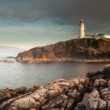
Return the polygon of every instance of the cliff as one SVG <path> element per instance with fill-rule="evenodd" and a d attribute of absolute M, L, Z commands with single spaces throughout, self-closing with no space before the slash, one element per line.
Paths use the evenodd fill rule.
<path fill-rule="evenodd" d="M 99 39 L 91 38 L 86 38 L 82 39 L 75 39 L 63 42 L 59 42 L 55 44 L 51 45 L 49 45 L 41 47 L 36 47 L 24 52 L 18 54 L 18 56 L 16 58 L 17 61 L 20 62 L 36 63 L 43 62 L 48 62 L 65 61 L 76 61 L 93 62 L 110 62 L 110 39 L 104 38 Z"/>

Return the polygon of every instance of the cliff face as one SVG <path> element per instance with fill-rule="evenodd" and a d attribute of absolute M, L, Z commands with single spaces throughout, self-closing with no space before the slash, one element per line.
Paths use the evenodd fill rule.
<path fill-rule="evenodd" d="M 36 47 L 24 52 L 18 54 L 18 56 L 16 58 L 17 61 L 20 62 L 37 63 L 42 62 L 46 62 L 63 61 L 80 61 L 84 60 L 93 61 L 97 60 L 100 61 L 110 61 L 110 39 L 99 39 L 89 38 L 86 38 L 82 39 L 76 39 L 63 42 L 59 42 L 55 44 L 51 45 L 49 45 L 41 47 Z"/>

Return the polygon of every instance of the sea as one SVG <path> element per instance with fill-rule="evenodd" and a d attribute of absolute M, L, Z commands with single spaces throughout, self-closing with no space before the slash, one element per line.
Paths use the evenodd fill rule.
<path fill-rule="evenodd" d="M 34 64 L 20 63 L 16 62 L 12 63 L 0 62 L 0 89 L 3 88 L 7 88 L 5 87 L 12 88 L 17 88 L 22 86 L 31 87 L 35 85 L 44 85 L 57 79 L 64 78 L 64 79 L 68 79 L 76 77 L 85 77 L 87 72 L 93 72 L 98 71 L 104 69 L 102 68 L 109 64 L 110 63 L 87 63 L 69 62 L 63 62 L 55 63 L 57 62 L 51 63 L 46 63 Z M 19 52 L 14 50 L 0 50 L 0 60 L 2 59 L 6 59 L 7 56 L 12 56 L 16 57 Z"/>

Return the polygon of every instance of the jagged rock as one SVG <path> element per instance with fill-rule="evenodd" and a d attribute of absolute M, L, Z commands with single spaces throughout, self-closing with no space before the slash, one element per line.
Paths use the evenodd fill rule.
<path fill-rule="evenodd" d="M 110 100 L 107 100 L 107 110 L 110 110 Z"/>
<path fill-rule="evenodd" d="M 110 92 L 108 88 L 105 88 L 101 90 L 100 91 L 102 98 L 106 101 L 107 105 L 107 110 L 110 110 Z"/>
<path fill-rule="evenodd" d="M 78 103 L 75 108 L 74 110 L 86 110 L 86 106 L 82 103 Z"/>
<path fill-rule="evenodd" d="M 77 100 L 76 101 L 80 99 L 81 97 L 80 93 L 75 89 L 74 90 L 70 90 L 68 94 L 67 94 L 69 98 L 73 99 Z"/>
<path fill-rule="evenodd" d="M 1 108 L 1 110 L 8 110 L 6 109 L 13 110 L 27 110 L 34 109 L 39 110 L 41 107 L 43 110 L 47 110 L 54 109 L 52 110 L 61 109 L 65 109 L 69 110 L 72 109 L 79 100 L 81 100 L 81 94 L 83 94 L 82 90 L 83 91 L 85 86 L 86 78 L 82 78 L 81 80 L 82 80 L 81 82 L 79 78 L 78 79 L 64 80 L 55 81 L 52 83 L 47 84 L 46 86 L 42 86 L 37 89 L 37 90 L 33 92 L 18 98 L 18 97 L 4 103 L 0 106 Z M 64 95 L 61 95 L 62 94 Z"/>
<path fill-rule="evenodd" d="M 99 101 L 99 92 L 96 90 L 94 90 L 91 94 L 90 92 L 90 96 L 88 100 L 88 105 L 90 110 L 97 110 Z"/>
<path fill-rule="evenodd" d="M 74 108 L 75 104 L 75 99 L 70 98 L 69 100 L 68 98 L 67 105 L 66 109 L 68 110 L 72 110 L 70 109 Z"/>
<path fill-rule="evenodd" d="M 110 91 L 110 79 L 108 82 L 108 88 Z"/>
<path fill-rule="evenodd" d="M 105 89 L 101 89 L 100 92 L 102 97 L 105 101 L 110 100 L 110 92 L 108 88 L 103 88 Z"/>
<path fill-rule="evenodd" d="M 47 110 L 57 108 L 62 108 L 64 106 L 62 106 L 65 101 L 67 101 L 67 98 L 69 98 L 65 95 L 61 95 L 51 100 L 45 105 L 42 107 L 42 110 Z"/>
<path fill-rule="evenodd" d="M 4 101 L 8 101 L 7 100 L 12 98 L 17 96 L 16 95 L 16 94 L 13 89 L 5 88 L 7 89 L 1 89 L 0 92 L 0 104 L 4 102 Z"/>
<path fill-rule="evenodd" d="M 103 100 L 99 98 L 98 109 L 101 110 L 106 110 L 106 101 Z"/>
<path fill-rule="evenodd" d="M 94 78 L 83 78 L 79 77 L 77 78 L 73 78 L 69 80 L 59 79 L 47 84 L 48 85 L 42 86 L 35 86 L 31 88 L 27 89 L 26 87 L 21 87 L 14 90 L 9 88 L 3 89 L 0 90 L 0 110 L 110 110 L 110 81 L 108 78 L 103 79 L 98 77 L 98 79 Z M 99 77 L 100 76 L 99 74 L 107 75 L 110 73 L 110 69 L 107 66 L 102 72 L 98 72 Z M 89 89 L 90 91 L 87 90 Z"/>
<path fill-rule="evenodd" d="M 27 92 L 28 93 L 36 91 L 40 86 L 36 85 L 37 86 L 33 86 L 32 88 L 27 89 L 26 93 Z"/>
<path fill-rule="evenodd" d="M 78 92 L 81 94 L 85 93 L 84 92 L 84 88 L 80 83 L 77 88 Z"/>
<path fill-rule="evenodd" d="M 16 93 L 17 94 L 25 94 L 27 91 L 27 87 L 19 87 L 21 88 L 17 88 L 14 90 Z"/>
<path fill-rule="evenodd" d="M 92 72 L 88 72 L 86 76 L 89 78 L 96 79 L 102 78 L 103 79 L 110 79 L 110 65 L 107 66 L 106 65 L 102 71 Z"/>
<path fill-rule="evenodd" d="M 100 85 L 100 87 L 104 87 L 103 88 L 107 86 L 107 81 L 104 79 L 99 79 Z"/>
<path fill-rule="evenodd" d="M 105 110 L 107 105 L 106 106 L 106 101 L 105 101 L 101 99 L 98 91 L 96 90 L 94 90 L 91 94 L 90 92 L 90 96 L 88 100 L 89 108 L 91 110 Z"/>
<path fill-rule="evenodd" d="M 103 88 L 107 86 L 107 81 L 103 79 L 96 79 L 94 83 L 94 87 L 98 89 L 99 88 Z"/>

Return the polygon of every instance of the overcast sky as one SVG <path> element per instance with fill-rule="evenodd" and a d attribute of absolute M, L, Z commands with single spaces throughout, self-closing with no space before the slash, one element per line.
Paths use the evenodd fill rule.
<path fill-rule="evenodd" d="M 31 48 L 36 46 L 40 46 L 48 44 L 51 44 L 59 41 L 63 41 L 75 38 L 79 35 L 79 22 L 81 18 L 83 18 L 85 22 L 86 28 L 86 34 L 90 34 L 101 33 L 110 34 L 110 0 L 0 0 L 0 45 L 6 45 L 19 47 L 26 48 Z"/>

